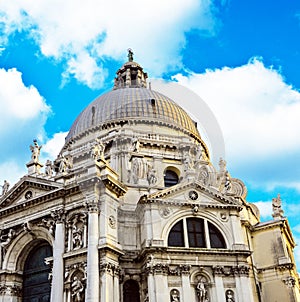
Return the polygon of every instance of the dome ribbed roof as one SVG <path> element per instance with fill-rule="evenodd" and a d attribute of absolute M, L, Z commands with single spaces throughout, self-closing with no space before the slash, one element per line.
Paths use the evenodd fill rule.
<path fill-rule="evenodd" d="M 102 127 L 109 124 L 116 123 L 123 123 L 129 121 L 142 121 L 168 125 L 179 129 L 199 139 L 201 138 L 194 122 L 182 108 L 169 98 L 155 91 L 142 87 L 126 87 L 116 89 L 104 94 L 97 98 L 84 110 L 81 113 L 73 124 L 66 139 L 68 141 L 75 137 L 95 128 Z"/>

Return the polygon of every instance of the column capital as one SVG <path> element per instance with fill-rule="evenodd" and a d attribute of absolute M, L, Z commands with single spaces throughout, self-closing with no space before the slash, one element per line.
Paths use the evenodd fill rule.
<path fill-rule="evenodd" d="M 98 213 L 99 211 L 98 200 L 94 197 L 87 197 L 85 201 L 85 206 L 87 210 L 88 213 Z"/>
<path fill-rule="evenodd" d="M 58 222 L 59 223 L 63 223 L 65 220 L 65 211 L 63 207 L 62 207 L 58 209 L 56 209 L 51 211 L 51 216 L 57 225 Z"/>

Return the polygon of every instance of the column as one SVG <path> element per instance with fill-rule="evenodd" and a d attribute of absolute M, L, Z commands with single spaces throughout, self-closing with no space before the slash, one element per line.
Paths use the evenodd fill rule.
<path fill-rule="evenodd" d="M 148 292 L 149 302 L 156 302 L 155 287 L 154 280 L 154 276 L 152 271 L 149 271 L 147 278 L 148 290 Z"/>
<path fill-rule="evenodd" d="M 63 258 L 65 243 L 65 231 L 64 222 L 65 216 L 64 209 L 63 208 L 56 210 L 52 211 L 51 214 L 56 223 L 55 232 L 55 237 L 53 249 L 53 260 L 52 279 L 51 298 L 51 302 L 63 302 L 64 282 L 64 263 Z"/>
<path fill-rule="evenodd" d="M 113 278 L 115 269 L 117 267 L 113 264 L 108 262 L 101 264 L 101 302 L 112 302 L 119 301 L 114 299 L 115 291 L 114 287 L 115 283 Z"/>
<path fill-rule="evenodd" d="M 237 292 L 239 301 L 244 302 L 252 302 L 254 301 L 251 284 L 249 276 L 249 268 L 246 266 L 242 266 L 242 265 L 236 268 L 235 267 L 235 272 L 236 278 L 235 276 L 236 282 Z"/>
<path fill-rule="evenodd" d="M 190 284 L 190 266 L 188 265 L 183 265 L 181 268 L 182 289 L 182 301 L 185 302 L 189 302 L 193 301 L 192 294 L 192 290 Z"/>
<path fill-rule="evenodd" d="M 217 299 L 218 302 L 225 302 L 225 293 L 223 284 L 223 280 L 221 275 L 215 275 L 215 283 Z"/>
<path fill-rule="evenodd" d="M 120 268 L 116 269 L 114 273 L 113 286 L 113 290 L 114 294 L 113 295 L 113 301 L 117 301 L 118 302 L 120 301 L 119 294 L 120 293 L 119 288 L 119 279 L 120 269 L 118 269 Z"/>
<path fill-rule="evenodd" d="M 153 266 L 154 278 L 155 293 L 156 299 L 157 302 L 164 301 L 169 301 L 170 297 L 169 298 L 168 281 L 168 267 L 162 263 L 158 263 Z"/>
<path fill-rule="evenodd" d="M 98 204 L 96 200 L 87 200 L 88 218 L 88 235 L 87 258 L 87 275 L 86 298 L 85 302 L 99 302 L 99 262 L 98 249 L 99 227 L 98 208 Z"/>

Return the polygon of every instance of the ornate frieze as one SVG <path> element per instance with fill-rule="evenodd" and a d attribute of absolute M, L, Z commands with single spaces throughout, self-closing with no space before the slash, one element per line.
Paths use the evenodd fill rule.
<path fill-rule="evenodd" d="M 241 265 L 237 266 L 230 266 L 232 267 L 226 266 L 214 266 L 212 267 L 214 275 L 229 276 L 229 275 L 242 276 L 248 276 L 250 268 L 248 266 L 244 265 Z"/>

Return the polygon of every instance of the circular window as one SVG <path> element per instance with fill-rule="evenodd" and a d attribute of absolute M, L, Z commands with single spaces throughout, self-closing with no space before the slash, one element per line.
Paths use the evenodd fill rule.
<path fill-rule="evenodd" d="M 25 199 L 29 199 L 32 198 L 33 195 L 32 191 L 27 191 L 25 194 Z"/>
<path fill-rule="evenodd" d="M 191 200 L 193 200 L 193 201 L 198 199 L 198 194 L 195 190 L 191 190 L 188 195 Z"/>

